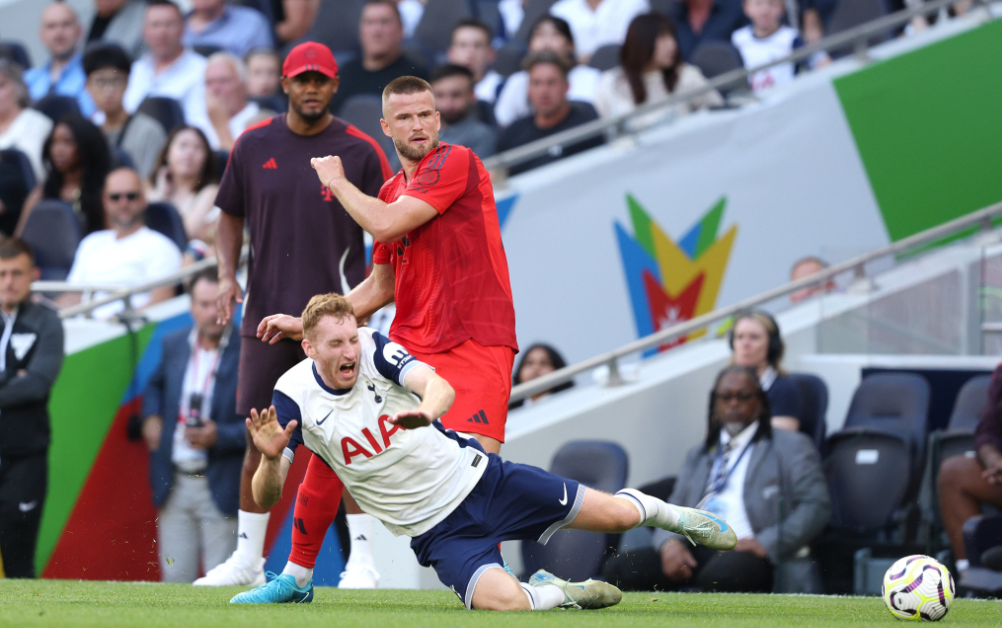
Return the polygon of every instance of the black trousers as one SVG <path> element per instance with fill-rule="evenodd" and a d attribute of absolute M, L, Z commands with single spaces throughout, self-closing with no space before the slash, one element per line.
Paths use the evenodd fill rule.
<path fill-rule="evenodd" d="M 0 456 L 0 556 L 6 576 L 10 578 L 35 578 L 34 564 L 38 535 L 47 488 L 47 452 L 35 455 L 19 457 Z"/>
<path fill-rule="evenodd" d="M 603 571 L 604 579 L 624 590 L 633 591 L 674 590 L 694 587 L 709 592 L 771 592 L 773 587 L 773 567 L 769 560 L 750 553 L 737 551 L 721 552 L 698 546 L 687 546 L 698 564 L 691 579 L 684 582 L 671 581 L 662 571 L 660 553 L 653 548 L 645 548 L 614 556 L 607 562 Z"/>

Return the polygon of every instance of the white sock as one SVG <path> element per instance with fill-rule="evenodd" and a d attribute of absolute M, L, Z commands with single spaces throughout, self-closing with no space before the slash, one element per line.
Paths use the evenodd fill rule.
<path fill-rule="evenodd" d="M 360 514 L 347 514 L 346 517 L 351 539 L 349 559 L 349 565 L 361 564 L 374 567 L 374 561 L 372 553 L 372 541 L 375 519 L 370 515 L 362 513 Z"/>
<path fill-rule="evenodd" d="M 957 559 L 955 562 L 958 571 L 966 571 L 969 567 L 969 559 Z"/>
<path fill-rule="evenodd" d="M 641 520 L 636 527 L 645 526 L 657 527 L 665 529 L 675 529 L 679 523 L 679 513 L 673 506 L 661 500 L 634 489 L 623 489 L 615 494 L 615 497 L 625 499 L 635 506 L 640 514 Z"/>
<path fill-rule="evenodd" d="M 238 510 L 238 540 L 236 553 L 242 556 L 246 562 L 259 561 L 263 556 L 263 550 L 270 513 L 254 513 Z"/>
<path fill-rule="evenodd" d="M 559 606 L 565 602 L 565 594 L 560 588 L 553 584 L 548 583 L 534 586 L 524 583 L 519 583 L 530 602 L 530 606 L 531 610 L 538 611 L 550 610 Z"/>
<path fill-rule="evenodd" d="M 286 565 L 282 573 L 285 574 L 293 575 L 295 579 L 297 587 L 305 587 L 312 577 L 314 570 L 311 568 L 304 567 L 289 561 Z"/>

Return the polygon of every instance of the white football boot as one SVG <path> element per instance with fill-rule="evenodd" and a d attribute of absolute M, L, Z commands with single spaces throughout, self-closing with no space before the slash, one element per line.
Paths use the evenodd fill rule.
<path fill-rule="evenodd" d="M 379 574 L 374 566 L 358 562 L 356 564 L 349 561 L 341 575 L 341 579 L 337 588 L 346 589 L 377 589 L 379 584 Z"/>

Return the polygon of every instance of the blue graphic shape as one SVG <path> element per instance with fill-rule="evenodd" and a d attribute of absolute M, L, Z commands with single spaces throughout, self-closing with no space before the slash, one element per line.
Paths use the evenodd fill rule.
<path fill-rule="evenodd" d="M 644 270 L 649 271 L 661 285 L 662 279 L 657 262 L 617 221 L 614 225 L 623 262 L 624 271 L 632 305 L 638 337 L 643 337 L 654 333 L 653 322 L 650 315 L 650 306 L 642 279 Z"/>
<path fill-rule="evenodd" d="M 694 259 L 696 255 L 696 250 L 700 239 L 702 228 L 702 222 L 697 222 L 678 242 L 679 247 L 690 259 Z"/>
<path fill-rule="evenodd" d="M 496 206 L 499 223 L 500 228 L 503 230 L 506 222 L 510 215 L 515 203 L 520 196 L 519 194 L 514 194 L 512 195 L 496 201 Z"/>

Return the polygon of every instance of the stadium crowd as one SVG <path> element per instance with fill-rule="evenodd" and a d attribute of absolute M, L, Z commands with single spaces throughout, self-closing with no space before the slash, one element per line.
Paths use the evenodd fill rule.
<path fill-rule="evenodd" d="M 51 2 L 43 12 L 38 34 L 51 58 L 34 67 L 22 47 L 5 39 L 0 52 L 0 227 L 0 295 L 5 331 L 0 346 L 0 411 L 13 407 L 41 415 L 59 366 L 62 337 L 50 315 L 30 302 L 25 286 L 4 283 L 37 276 L 97 287 L 138 285 L 161 278 L 217 250 L 220 181 L 240 133 L 288 109 L 281 68 L 287 52 L 302 41 L 318 41 L 334 51 L 340 82 L 329 111 L 366 130 L 379 118 L 381 90 L 394 79 L 408 74 L 430 80 L 442 120 L 441 140 L 469 147 L 483 159 L 597 119 L 618 116 L 707 84 L 699 49 L 726 47 L 749 69 L 779 58 L 822 37 L 838 3 L 832 0 L 589 0 L 462 2 L 427 0 L 190 0 L 187 13 L 171 0 L 96 0 L 92 24 L 82 24 L 67 3 Z M 693 449 L 678 480 L 660 484 L 662 496 L 685 507 L 715 502 L 745 535 L 731 556 L 689 551 L 676 535 L 657 533 L 649 550 L 623 554 L 605 563 L 605 577 L 635 587 L 771 590 L 775 565 L 797 556 L 820 535 L 832 512 L 818 451 L 803 423 L 805 401 L 781 366 L 783 343 L 775 319 L 755 311 L 734 320 L 732 366 L 721 372 L 711 392 L 706 442 Z M 188 286 L 194 325 L 173 336 L 145 396 L 141 433 L 149 449 L 164 579 L 188 583 L 225 561 L 234 550 L 245 432 L 234 406 L 241 334 L 225 335 L 217 322 L 215 295 L 220 281 L 214 272 L 196 274 Z M 23 548 L 34 545 L 44 492 L 44 462 L 48 432 L 19 437 L 0 432 L 0 547 L 8 576 L 34 575 Z M 996 381 L 978 435 L 980 461 L 947 459 L 940 480 L 946 530 L 961 568 L 967 566 L 959 529 L 982 502 L 1001 505 L 1002 455 L 1002 386 Z M 565 366 L 563 358 L 549 345 L 524 348 L 513 379 L 520 384 Z M 669 110 L 652 112 L 630 122 L 634 129 L 726 104 L 725 95 L 712 90 Z M 69 266 L 38 264 L 30 245 L 47 249 L 55 228 L 74 231 L 80 239 Z M 748 88 L 754 92 L 793 80 L 796 74 L 830 61 L 823 53 L 801 67 L 777 66 L 752 75 Z M 595 137 L 512 167 L 513 175 L 600 145 L 605 138 Z M 9 331 L 32 324 L 40 339 L 37 351 L 8 348 Z M 768 473 L 785 474 L 779 490 L 788 510 L 779 521 L 768 507 Z M 142 309 L 176 295 L 172 287 L 134 296 L 132 306 Z M 6 514 L 11 501 L 40 504 L 36 511 Z M 112 318 L 123 306 L 117 302 L 94 311 L 97 318 Z M 810 259 L 795 278 L 823 269 L 822 260 Z M 61 307 L 80 302 L 80 293 L 68 293 L 56 301 Z M 567 388 L 569 383 L 525 401 L 528 406 Z M 330 16 L 353 16 L 352 26 L 333 25 Z M 766 466 L 748 466 L 756 455 L 769 457 Z M 731 473 L 746 489 L 725 486 Z M 393 146 L 376 137 L 392 161 Z"/>

